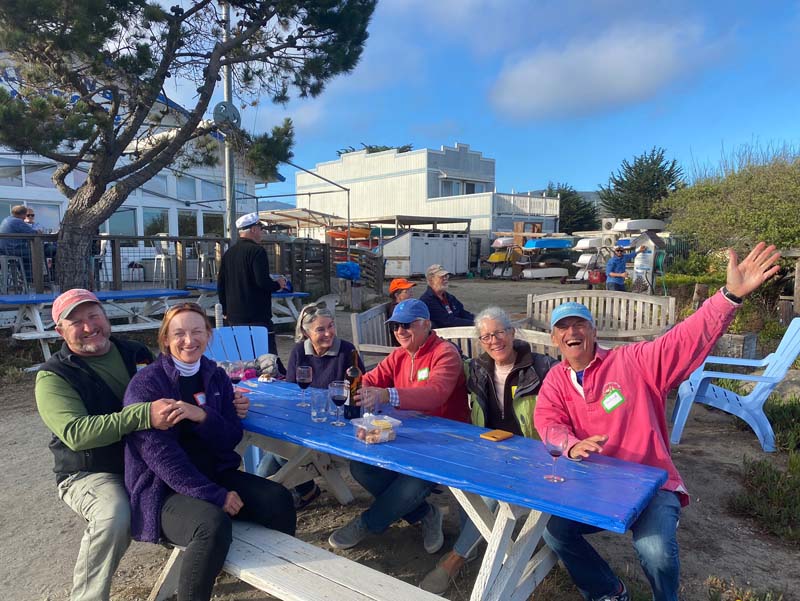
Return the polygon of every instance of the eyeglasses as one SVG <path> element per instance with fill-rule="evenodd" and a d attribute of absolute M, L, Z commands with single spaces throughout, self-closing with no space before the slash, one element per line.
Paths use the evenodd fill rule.
<path fill-rule="evenodd" d="M 412 325 L 419 320 L 415 320 L 407 323 L 397 322 L 390 322 L 390 328 L 392 332 L 396 332 L 400 328 L 407 330 L 411 329 Z"/>
<path fill-rule="evenodd" d="M 508 328 L 500 330 L 479 336 L 479 340 L 483 343 L 489 343 L 492 339 L 503 340 L 508 336 L 509 330 Z"/>
<path fill-rule="evenodd" d="M 27 217 L 35 217 L 35 214 L 34 213 L 30 213 L 25 216 Z"/>
<path fill-rule="evenodd" d="M 620 254 L 624 252 L 622 249 L 617 249 L 613 251 L 616 253 L 620 253 Z"/>

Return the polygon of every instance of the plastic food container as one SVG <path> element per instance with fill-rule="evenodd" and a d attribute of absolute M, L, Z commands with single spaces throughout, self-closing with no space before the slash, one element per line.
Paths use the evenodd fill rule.
<path fill-rule="evenodd" d="M 354 427 L 356 437 L 367 444 L 376 444 L 390 441 L 396 439 L 396 433 L 402 423 L 400 420 L 388 416 L 378 415 L 369 415 L 364 417 L 350 420 Z"/>

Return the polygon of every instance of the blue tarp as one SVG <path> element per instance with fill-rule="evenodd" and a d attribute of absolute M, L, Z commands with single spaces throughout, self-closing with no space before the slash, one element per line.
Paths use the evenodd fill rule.
<path fill-rule="evenodd" d="M 360 266 L 354 262 L 344 262 L 336 265 L 336 274 L 338 278 L 354 281 L 360 280 Z"/>

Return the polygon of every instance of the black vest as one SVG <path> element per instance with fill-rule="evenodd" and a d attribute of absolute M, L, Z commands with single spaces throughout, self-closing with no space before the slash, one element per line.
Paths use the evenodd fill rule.
<path fill-rule="evenodd" d="M 122 400 L 116 398 L 112 390 L 82 358 L 69 350 L 65 342 L 59 352 L 55 353 L 40 369 L 51 372 L 65 379 L 77 392 L 84 404 L 89 415 L 101 415 L 119 412 L 122 408 Z M 54 468 L 58 483 L 77 471 L 123 473 L 123 444 L 121 440 L 106 446 L 78 451 L 71 450 L 54 434 L 48 448 L 53 452 L 55 461 Z M 111 341 L 119 351 L 130 377 L 136 374 L 138 364 L 150 364 L 153 359 L 152 355 L 144 344 L 133 341 L 121 340 L 111 337 Z"/>

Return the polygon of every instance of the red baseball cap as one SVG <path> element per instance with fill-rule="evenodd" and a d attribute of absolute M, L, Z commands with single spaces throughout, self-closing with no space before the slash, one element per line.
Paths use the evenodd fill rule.
<path fill-rule="evenodd" d="M 100 304 L 99 300 L 93 292 L 85 289 L 76 288 L 67 291 L 58 296 L 55 300 L 52 306 L 52 319 L 56 324 L 60 319 L 68 317 L 71 312 L 79 305 L 88 302 Z"/>
<path fill-rule="evenodd" d="M 416 283 L 410 281 L 404 278 L 396 278 L 391 281 L 389 288 L 389 294 L 402 290 L 409 289 L 412 287 L 416 286 Z"/>

